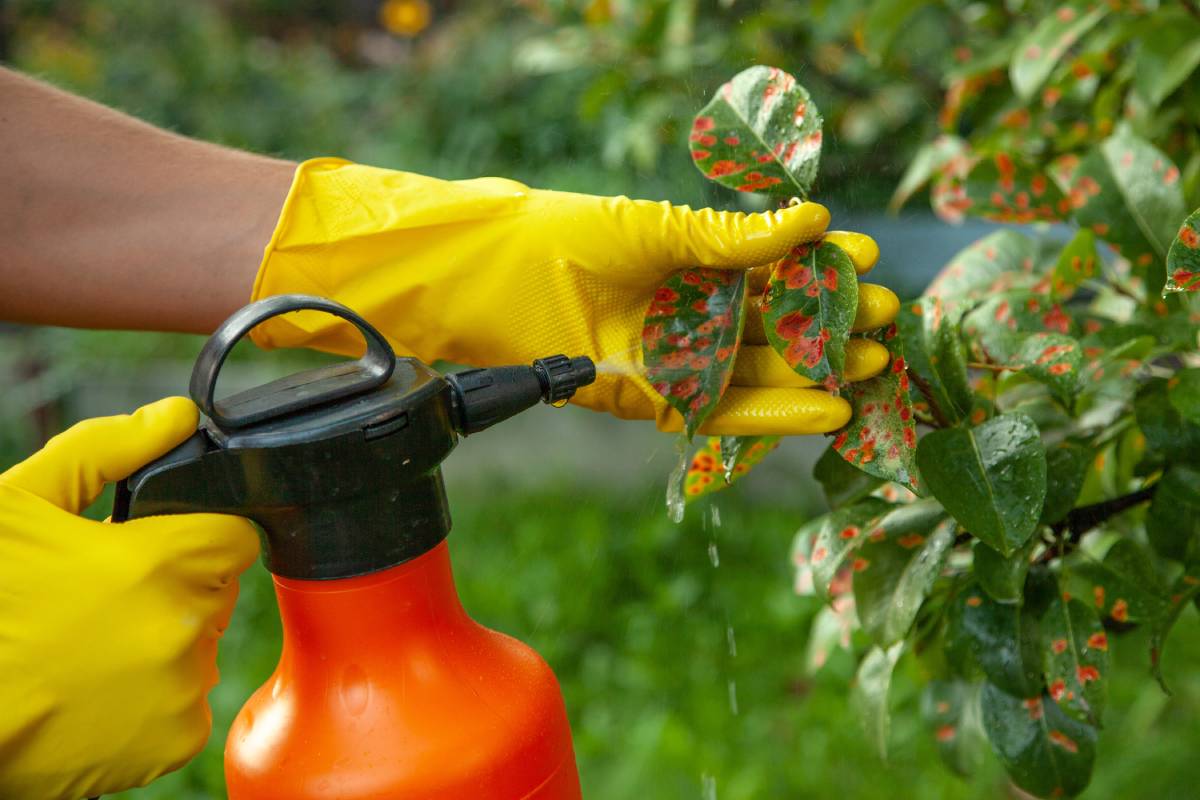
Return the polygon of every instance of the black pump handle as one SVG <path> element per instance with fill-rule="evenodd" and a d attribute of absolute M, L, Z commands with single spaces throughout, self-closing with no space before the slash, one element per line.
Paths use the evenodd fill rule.
<path fill-rule="evenodd" d="M 233 429 L 375 389 L 388 381 L 395 366 L 395 354 L 382 334 L 352 310 L 330 299 L 302 294 L 275 295 L 245 306 L 222 323 L 202 348 L 194 367 L 189 386 L 190 395 L 200 408 L 220 428 Z M 300 310 L 322 311 L 349 321 L 363 334 L 367 347 L 366 353 L 358 360 L 301 372 L 221 400 L 214 397 L 218 374 L 231 349 L 255 326 L 273 317 Z"/>

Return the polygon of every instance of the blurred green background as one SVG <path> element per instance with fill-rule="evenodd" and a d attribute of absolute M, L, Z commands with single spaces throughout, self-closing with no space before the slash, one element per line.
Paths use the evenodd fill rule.
<path fill-rule="evenodd" d="M 930 136 L 943 87 L 935 69 L 956 34 L 918 13 L 909 26 L 909 42 L 882 62 L 845 34 L 847 15 L 862 14 L 868 3 L 721 0 L 465 2 L 408 0 L 177 0 L 173 2 L 0 0 L 0 60 L 180 133 L 295 159 L 327 154 L 449 178 L 502 175 L 544 187 L 753 208 L 753 200 L 721 195 L 695 173 L 684 145 L 689 119 L 722 80 L 753 63 L 786 67 L 810 88 L 827 119 L 827 146 L 816 196 L 834 208 L 836 225 L 871 232 L 884 248 L 878 279 L 905 294 L 916 293 L 951 252 L 978 235 L 978 227 L 948 229 L 919 211 L 894 219 L 881 212 L 914 147 Z M 854 662 L 841 652 L 815 677 L 805 671 L 806 636 L 818 601 L 793 595 L 788 553 L 792 531 L 824 505 L 807 473 L 823 442 L 791 441 L 737 491 L 718 496 L 719 518 L 710 507 L 692 508 L 682 526 L 667 522 L 661 496 L 672 457 L 670 436 L 570 408 L 534 412 L 464 444 L 446 466 L 456 530 L 450 540 L 464 602 L 480 621 L 530 642 L 556 669 L 569 708 L 585 795 L 590 798 L 1016 797 L 994 763 L 968 784 L 946 773 L 916 712 L 915 663 L 903 660 L 893 691 L 893 751 L 886 765 L 872 755 L 845 700 Z M 0 330 L 0 467 L 15 462 L 72 421 L 182 391 L 201 339 L 189 336 L 9 327 Z M 1115 646 L 1119 669 L 1090 798 L 1196 796 L 1200 676 L 1186 667 L 1200 655 L 1197 615 L 1189 609 L 1172 639 L 1165 670 L 1176 694 L 1168 700 L 1147 677 L 1144 636 L 1126 635 Z M 279 652 L 279 629 L 268 574 L 253 568 L 221 653 L 222 684 L 213 692 L 214 736 L 199 759 L 130 798 L 222 797 L 221 754 L 225 729 L 245 698 L 270 673 Z M 264 354 L 245 348 L 230 362 L 230 384 L 247 385 L 312 361 L 307 354 Z"/>

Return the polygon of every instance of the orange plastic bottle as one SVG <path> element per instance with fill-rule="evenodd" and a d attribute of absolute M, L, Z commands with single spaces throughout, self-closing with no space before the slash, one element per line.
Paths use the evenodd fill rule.
<path fill-rule="evenodd" d="M 578 800 L 580 791 L 569 728 L 561 693 L 553 673 L 537 653 L 515 639 L 483 627 L 466 615 L 455 589 L 445 540 L 419 558 L 370 575 L 330 581 L 311 581 L 274 577 L 285 636 L 281 658 L 273 675 L 242 708 L 227 738 L 225 767 L 230 800 L 484 800 L 491 798 L 542 800 Z"/>

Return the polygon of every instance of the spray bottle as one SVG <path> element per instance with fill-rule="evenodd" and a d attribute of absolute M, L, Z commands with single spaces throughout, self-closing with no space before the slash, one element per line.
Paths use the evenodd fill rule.
<path fill-rule="evenodd" d="M 208 419 L 192 437 L 118 486 L 113 520 L 168 513 L 217 512 L 247 516 L 261 528 L 264 564 L 273 575 L 283 628 L 283 650 L 276 670 L 243 707 L 228 734 L 225 755 L 226 786 L 231 800 L 483 800 L 575 800 L 580 791 L 567 717 L 557 681 L 546 663 L 525 644 L 475 623 L 463 609 L 454 586 L 446 541 L 451 522 L 440 467 L 461 436 L 485 429 L 540 402 L 563 403 L 596 376 L 590 359 L 553 356 L 526 366 L 475 369 L 444 376 L 413 358 L 396 358 L 384 337 L 354 312 L 328 299 L 286 294 L 251 304 L 231 316 L 206 343 L 195 365 L 189 391 Z M 216 378 L 232 347 L 255 326 L 274 315 L 328 312 L 355 324 L 368 343 L 361 359 L 295 374 L 222 400 L 215 399 Z"/>

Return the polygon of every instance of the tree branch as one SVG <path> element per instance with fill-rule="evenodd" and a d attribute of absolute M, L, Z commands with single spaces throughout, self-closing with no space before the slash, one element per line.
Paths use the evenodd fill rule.
<path fill-rule="evenodd" d="M 1153 498 L 1158 488 L 1158 483 L 1134 492 L 1101 502 L 1075 508 L 1062 520 L 1054 524 L 1051 528 L 1059 546 L 1054 548 L 1048 548 L 1037 561 L 1042 564 L 1065 553 L 1069 546 L 1074 547 L 1083 536 L 1108 519 Z"/>
<path fill-rule="evenodd" d="M 1181 0 L 1182 3 L 1186 10 L 1195 18 L 1200 19 L 1200 8 L 1194 0 Z"/>
<path fill-rule="evenodd" d="M 936 427 L 947 428 L 952 426 L 945 414 L 933 397 L 932 388 L 923 378 L 911 369 L 907 369 L 906 372 L 910 380 L 921 392 L 928 404 L 931 416 L 936 423 Z"/>

